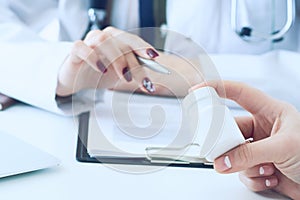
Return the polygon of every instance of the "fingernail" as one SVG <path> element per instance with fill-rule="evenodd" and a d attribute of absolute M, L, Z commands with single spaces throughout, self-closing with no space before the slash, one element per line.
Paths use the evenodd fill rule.
<path fill-rule="evenodd" d="M 101 61 L 100 60 L 98 61 L 97 62 L 96 64 L 98 68 L 102 73 L 106 73 L 107 71 L 107 69 Z"/>
<path fill-rule="evenodd" d="M 271 185 L 271 183 L 269 179 L 266 179 L 265 181 L 265 185 L 268 187 L 272 186 Z"/>
<path fill-rule="evenodd" d="M 129 82 L 132 80 L 132 75 L 129 69 L 129 67 L 125 67 L 126 68 L 123 68 L 122 72 L 124 77 L 128 83 Z"/>
<path fill-rule="evenodd" d="M 278 185 L 278 183 L 279 183 L 277 178 L 276 177 L 272 177 L 270 178 L 265 180 L 265 183 L 266 187 L 274 187 Z"/>
<path fill-rule="evenodd" d="M 152 49 L 147 49 L 146 51 L 147 55 L 151 58 L 155 58 L 156 57 L 160 55 L 154 50 Z"/>
<path fill-rule="evenodd" d="M 142 81 L 143 86 L 147 91 L 151 93 L 155 92 L 155 88 L 152 82 L 151 82 L 149 78 L 144 78 L 143 83 Z"/>
<path fill-rule="evenodd" d="M 228 169 L 232 168 L 231 162 L 229 158 L 229 156 L 225 156 L 224 161 L 224 163 L 227 168 Z"/>
<path fill-rule="evenodd" d="M 263 167 L 260 167 L 259 169 L 259 173 L 260 175 L 264 175 L 265 171 Z"/>

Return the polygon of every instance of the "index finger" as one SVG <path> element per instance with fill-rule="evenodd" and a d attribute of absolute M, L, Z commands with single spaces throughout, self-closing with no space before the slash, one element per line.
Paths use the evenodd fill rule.
<path fill-rule="evenodd" d="M 216 90 L 220 97 L 230 99 L 236 102 L 252 114 L 256 114 L 268 110 L 268 111 L 264 113 L 271 113 L 270 111 L 275 114 L 283 110 L 280 102 L 265 94 L 261 91 L 257 89 L 251 87 L 241 82 L 227 81 L 213 81 L 211 82 L 206 82 L 195 86 L 190 89 L 195 89 L 206 86 L 211 86 Z"/>
<path fill-rule="evenodd" d="M 134 53 L 144 58 L 151 59 L 155 58 L 155 57 L 159 56 L 158 52 L 148 43 L 138 36 L 121 30 L 117 29 L 113 27 L 108 27 L 103 30 L 106 34 L 107 33 L 116 38 L 122 42 L 128 45 Z"/>

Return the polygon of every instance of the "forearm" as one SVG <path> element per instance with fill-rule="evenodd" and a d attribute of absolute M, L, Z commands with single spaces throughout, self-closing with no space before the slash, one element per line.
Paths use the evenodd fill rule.
<path fill-rule="evenodd" d="M 1 46 L 0 51 L 1 59 L 0 72 L 0 91 L 5 94 L 26 103 L 54 112 L 60 112 L 55 101 L 57 82 L 57 78 L 59 69 L 70 50 L 70 43 L 57 43 L 41 42 L 39 43 L 20 43 L 16 44 L 8 43 L 0 43 Z"/>

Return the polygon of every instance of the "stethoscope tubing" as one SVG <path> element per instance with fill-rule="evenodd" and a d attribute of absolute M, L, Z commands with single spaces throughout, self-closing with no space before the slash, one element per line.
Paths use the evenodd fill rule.
<path fill-rule="evenodd" d="M 249 42 L 256 41 L 261 42 L 259 41 L 264 41 L 268 40 L 273 41 L 277 41 L 281 39 L 288 31 L 292 26 L 295 20 L 295 16 L 296 10 L 295 0 L 285 0 L 287 1 L 286 12 L 286 22 L 282 28 L 277 31 L 273 33 L 266 33 L 258 32 L 254 29 L 250 27 L 242 27 L 240 30 L 237 26 L 237 18 L 238 20 L 237 13 L 237 0 L 232 0 L 231 3 L 231 26 L 232 30 L 244 40 Z M 247 29 L 246 34 L 243 30 Z"/>

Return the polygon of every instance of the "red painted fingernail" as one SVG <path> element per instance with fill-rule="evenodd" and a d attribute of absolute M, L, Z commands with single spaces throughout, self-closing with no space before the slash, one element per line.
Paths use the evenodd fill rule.
<path fill-rule="evenodd" d="M 151 58 L 154 58 L 160 55 L 153 49 L 147 49 L 146 51 L 147 55 Z"/>
<path fill-rule="evenodd" d="M 129 82 L 132 81 L 132 75 L 129 69 L 129 67 L 124 67 L 126 68 L 123 68 L 122 72 L 124 77 L 128 83 Z"/>
<path fill-rule="evenodd" d="M 100 60 L 98 61 L 97 62 L 96 64 L 98 68 L 102 73 L 106 73 L 107 71 L 107 69 L 101 61 Z"/>
<path fill-rule="evenodd" d="M 151 93 L 155 92 L 156 89 L 155 88 L 153 84 L 150 80 L 150 79 L 146 77 L 145 79 L 144 77 L 143 83 L 142 81 L 143 86 L 147 91 Z"/>

